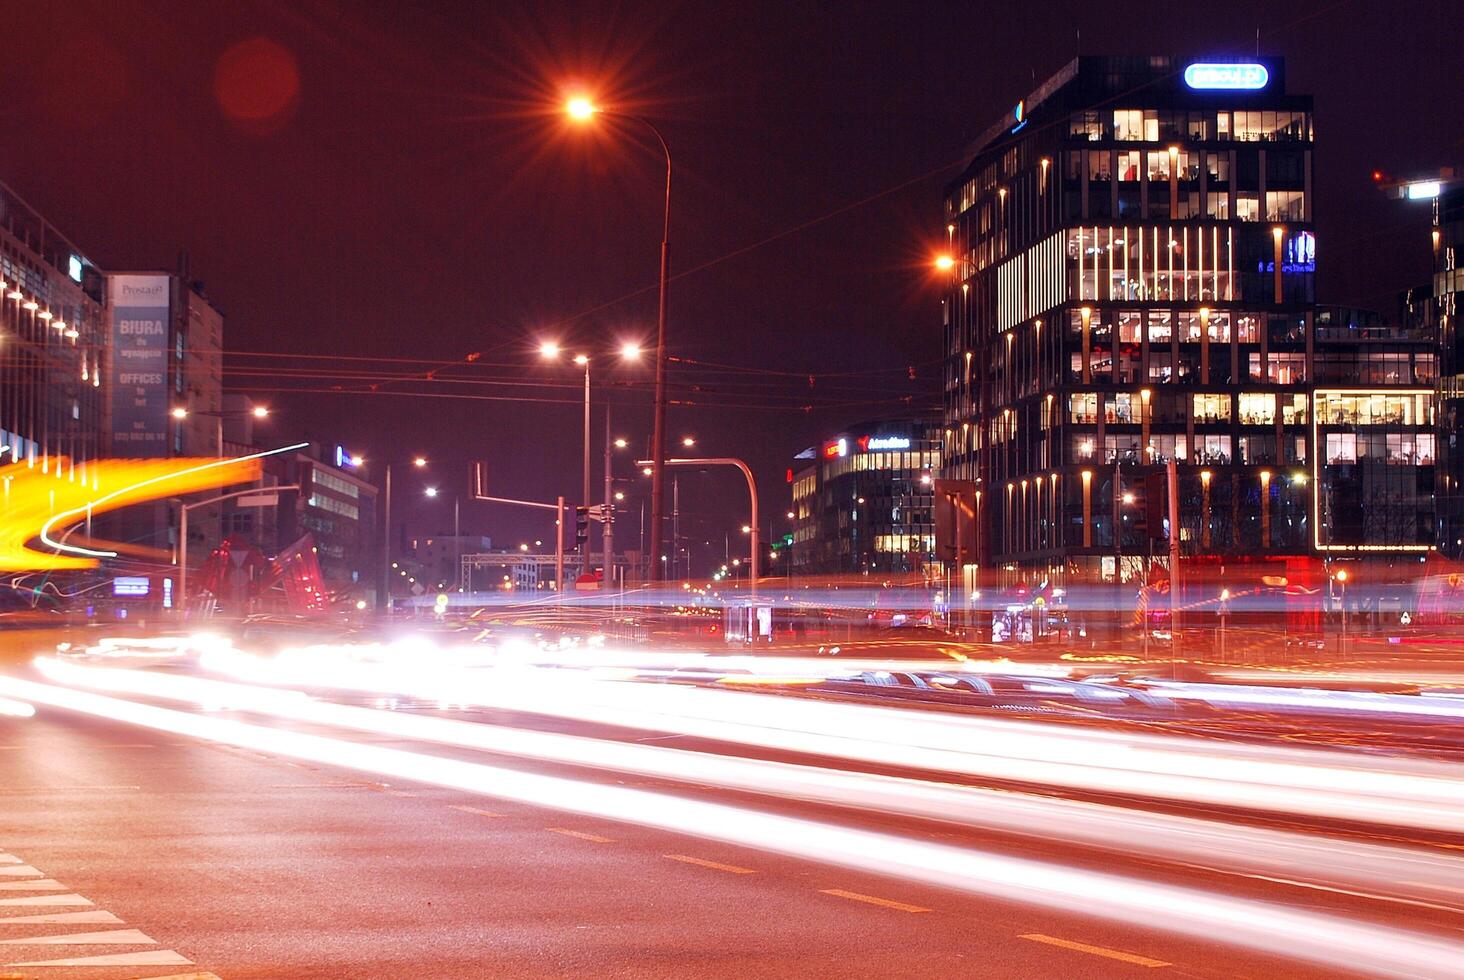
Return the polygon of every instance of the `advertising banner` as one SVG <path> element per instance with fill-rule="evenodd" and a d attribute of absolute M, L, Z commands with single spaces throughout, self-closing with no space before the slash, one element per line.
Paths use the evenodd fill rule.
<path fill-rule="evenodd" d="M 164 275 L 116 275 L 109 278 L 112 351 L 111 380 L 113 395 L 112 430 L 113 454 L 118 457 L 163 457 L 169 453 L 168 326 L 170 311 L 169 278 Z"/>

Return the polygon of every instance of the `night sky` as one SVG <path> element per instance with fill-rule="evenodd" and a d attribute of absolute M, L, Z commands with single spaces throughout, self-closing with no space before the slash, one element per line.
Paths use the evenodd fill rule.
<path fill-rule="evenodd" d="M 791 455 L 850 422 L 936 406 L 941 337 L 938 292 L 927 262 L 943 237 L 941 193 L 974 136 L 1078 52 L 1095 53 L 1245 53 L 1260 50 L 1286 57 L 1289 89 L 1316 96 L 1319 297 L 1391 311 L 1394 293 L 1427 276 L 1426 209 L 1408 209 L 1371 188 L 1371 174 L 1464 165 L 1464 25 L 1455 2 L 1020 4 L 662 4 L 145 2 L 141 0 L 10 4 L 0 34 L 0 176 L 106 269 L 172 268 L 187 250 L 193 275 L 225 313 L 228 350 L 319 358 L 229 357 L 226 387 L 254 391 L 277 411 L 270 433 L 344 443 L 374 460 L 423 453 L 435 459 L 433 476 L 405 480 L 413 528 L 450 527 L 451 504 L 422 499 L 420 485 L 467 491 L 466 459 L 487 459 L 496 495 L 577 497 L 581 455 L 578 374 L 537 363 L 536 345 L 548 338 L 607 360 L 624 339 L 652 340 L 663 165 L 640 131 L 603 120 L 575 129 L 559 113 L 565 96 L 585 92 L 606 105 L 654 118 L 676 157 L 672 235 L 671 352 L 703 364 L 673 368 L 676 387 L 667 436 L 695 435 L 699 452 L 746 456 L 758 472 L 768 514 L 785 512 Z M 683 527 L 710 558 L 746 518 L 740 482 L 732 473 L 683 479 Z M 605 366 L 595 398 L 617 404 L 615 432 L 644 447 L 649 432 L 649 370 Z M 504 508 L 464 506 L 464 527 L 508 546 L 550 534 L 547 522 Z M 414 383 L 383 378 L 461 362 L 475 352 L 478 361 Z M 375 381 L 377 394 L 269 392 L 280 387 L 361 390 Z M 638 537 L 639 506 L 619 528 Z"/>

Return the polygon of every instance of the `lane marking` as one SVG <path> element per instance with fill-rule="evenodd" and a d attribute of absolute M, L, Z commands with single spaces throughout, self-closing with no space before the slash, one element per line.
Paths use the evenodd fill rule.
<path fill-rule="evenodd" d="M 755 874 L 755 870 L 708 860 L 687 855 L 673 854 L 667 854 L 663 857 L 676 861 L 736 874 Z"/>
<path fill-rule="evenodd" d="M 45 890 L 67 890 L 68 887 L 52 879 L 38 879 L 40 880 L 17 881 L 0 881 L 0 891 Z"/>
<path fill-rule="evenodd" d="M 44 877 L 44 873 L 29 865 L 5 865 L 0 867 L 0 876 L 19 877 Z"/>
<path fill-rule="evenodd" d="M 165 976 L 158 976 L 146 978 L 138 978 L 138 980 L 222 980 L 216 974 L 209 972 L 195 972 L 197 973 L 177 974 L 173 974 Z"/>
<path fill-rule="evenodd" d="M 157 945 L 157 942 L 136 928 L 87 933 L 51 935 L 47 936 L 0 940 L 0 945 L 139 945 L 143 944 Z"/>
<path fill-rule="evenodd" d="M 55 895 L 33 896 L 10 898 L 0 898 L 0 907 L 19 906 L 92 906 L 96 904 L 78 894 L 68 894 L 64 895 Z"/>
<path fill-rule="evenodd" d="M 19 857 L 6 853 L 0 854 L 0 864 L 16 864 L 23 863 Z"/>
<path fill-rule="evenodd" d="M 570 829 L 550 827 L 546 829 L 552 832 L 588 841 L 602 843 L 610 843 L 615 841 L 611 838 Z"/>
<path fill-rule="evenodd" d="M 171 950 L 102 955 L 86 957 L 6 963 L 6 967 L 98 966 L 181 966 L 192 965 L 192 961 Z"/>
<path fill-rule="evenodd" d="M 820 889 L 821 893 L 833 896 L 911 913 L 919 913 L 930 912 L 930 909 L 868 895 L 837 889 Z"/>
<path fill-rule="evenodd" d="M 1019 937 L 1023 939 L 1112 959 L 1150 968 L 1159 968 L 1173 965 L 1168 962 L 1098 946 L 1056 938 L 1040 934 L 1026 934 Z"/>
<path fill-rule="evenodd" d="M 462 805 L 449 805 L 448 808 L 476 815 L 488 817 L 500 817 L 504 815 L 502 814 L 470 806 Z"/>
<path fill-rule="evenodd" d="M 123 924 L 124 920 L 105 910 L 90 910 L 77 912 L 35 914 L 9 917 L 0 917 L 0 925 L 17 924 Z"/>

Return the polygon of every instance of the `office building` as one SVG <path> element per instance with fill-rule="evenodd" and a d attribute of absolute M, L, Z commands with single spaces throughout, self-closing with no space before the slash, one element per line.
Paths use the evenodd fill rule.
<path fill-rule="evenodd" d="M 381 557 L 376 487 L 356 473 L 350 455 L 337 446 L 314 445 L 299 451 L 266 458 L 264 485 L 299 486 L 299 491 L 281 493 L 279 506 L 273 509 L 273 536 L 267 536 L 269 516 L 262 508 L 259 517 L 267 534 L 256 534 L 255 540 L 269 555 L 287 550 L 307 533 L 311 535 L 325 590 L 337 599 L 361 599 L 372 605 L 379 584 Z"/>
<path fill-rule="evenodd" d="M 865 423 L 841 432 L 798 454 L 791 478 L 793 523 L 790 572 L 795 575 L 917 573 L 924 570 L 935 548 L 932 503 L 934 472 L 939 463 L 938 429 L 931 423 L 908 419 Z"/>
<path fill-rule="evenodd" d="M 105 314 L 105 283 L 103 275 L 81 251 L 7 186 L 0 185 L 0 455 L 0 463 L 23 460 L 48 469 L 61 457 L 72 470 L 107 454 L 108 442 L 103 425 L 104 401 L 111 389 L 108 360 L 109 326 Z"/>
<path fill-rule="evenodd" d="M 1146 491 L 1171 460 L 1177 467 L 1181 521 L 1177 531 L 1183 553 L 1274 562 L 1312 554 L 1312 383 L 1315 354 L 1312 101 L 1287 91 L 1282 60 L 1081 57 L 1042 84 L 977 139 L 967 168 L 946 190 L 946 217 L 952 268 L 944 309 L 946 354 L 943 480 L 962 487 L 972 513 L 960 564 L 1007 582 L 1135 582 L 1167 551 L 1146 516 Z"/>

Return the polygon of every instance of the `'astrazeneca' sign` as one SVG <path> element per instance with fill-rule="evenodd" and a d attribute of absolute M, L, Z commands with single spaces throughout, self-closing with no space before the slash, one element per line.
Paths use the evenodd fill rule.
<path fill-rule="evenodd" d="M 861 448 L 865 451 L 898 450 L 908 450 L 911 446 L 911 441 L 908 437 L 900 436 L 879 436 L 875 437 L 865 436 L 860 441 Z"/>
<path fill-rule="evenodd" d="M 1230 90 L 1257 90 L 1265 88 L 1269 81 L 1269 70 L 1260 63 L 1195 63 L 1186 67 L 1183 77 L 1186 85 L 1192 89 L 1207 90 L 1215 89 Z"/>

